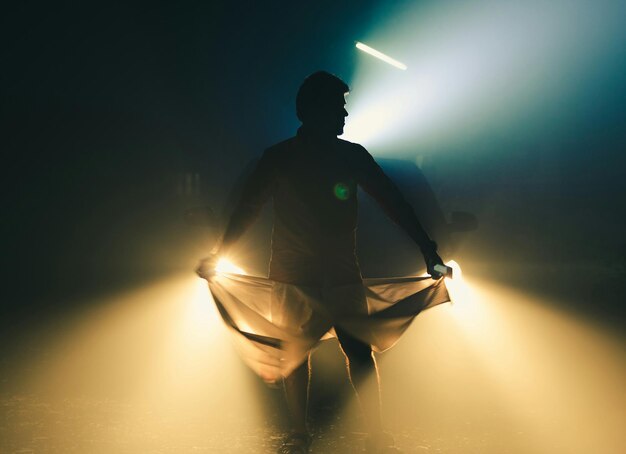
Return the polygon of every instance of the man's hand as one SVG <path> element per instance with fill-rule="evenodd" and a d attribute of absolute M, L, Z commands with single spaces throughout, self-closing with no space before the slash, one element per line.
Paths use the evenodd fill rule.
<path fill-rule="evenodd" d="M 424 257 L 426 264 L 428 274 L 434 279 L 439 279 L 444 275 L 434 269 L 436 265 L 444 265 L 443 261 L 439 255 L 434 251 L 430 252 L 426 253 L 425 252 Z"/>
<path fill-rule="evenodd" d="M 216 271 L 215 270 L 218 260 L 217 254 L 212 254 L 207 257 L 201 259 L 196 270 L 195 270 L 199 277 L 207 280 L 214 276 Z"/>
<path fill-rule="evenodd" d="M 437 245 L 434 241 L 429 241 L 422 245 L 421 249 L 426 265 L 428 274 L 434 279 L 439 279 L 444 275 L 434 269 L 436 265 L 444 265 L 443 261 L 437 253 Z"/>

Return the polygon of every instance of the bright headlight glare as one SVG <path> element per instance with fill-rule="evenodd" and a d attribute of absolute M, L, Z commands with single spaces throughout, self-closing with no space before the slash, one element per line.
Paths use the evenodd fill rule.
<path fill-rule="evenodd" d="M 245 274 L 245 271 L 241 268 L 233 264 L 232 262 L 225 258 L 220 258 L 217 263 L 215 268 L 216 272 L 221 273 Z"/>

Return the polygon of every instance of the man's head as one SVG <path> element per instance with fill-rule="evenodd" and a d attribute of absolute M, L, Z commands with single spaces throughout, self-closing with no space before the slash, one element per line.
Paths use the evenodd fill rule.
<path fill-rule="evenodd" d="M 345 123 L 345 118 L 348 114 L 345 108 L 345 95 L 349 90 L 348 85 L 336 76 L 324 71 L 318 71 L 307 77 L 299 88 L 296 99 L 296 109 L 297 115 L 301 122 L 309 129 L 325 135 L 337 136 L 342 134 Z"/>

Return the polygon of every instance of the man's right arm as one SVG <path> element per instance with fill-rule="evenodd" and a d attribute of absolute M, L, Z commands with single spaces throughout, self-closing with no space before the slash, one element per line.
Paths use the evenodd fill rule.
<path fill-rule="evenodd" d="M 243 234 L 247 229 L 257 218 L 264 204 L 270 196 L 272 184 L 274 179 L 275 165 L 275 153 L 266 149 L 253 171 L 247 179 L 244 185 L 242 193 L 227 223 L 223 237 L 214 250 L 214 254 L 221 255 L 227 254 L 230 248 Z"/>

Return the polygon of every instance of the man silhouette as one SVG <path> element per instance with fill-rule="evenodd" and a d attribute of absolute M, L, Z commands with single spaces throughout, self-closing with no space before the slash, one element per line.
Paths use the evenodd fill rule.
<path fill-rule="evenodd" d="M 308 76 L 299 89 L 296 100 L 297 115 L 302 123 L 296 136 L 273 146 L 266 150 L 245 185 L 242 195 L 231 216 L 221 242 L 213 257 L 228 256 L 229 249 L 255 219 L 263 205 L 269 198 L 273 198 L 274 219 L 269 278 L 275 283 L 272 292 L 272 310 L 277 323 L 299 325 L 293 328 L 303 329 L 315 323 L 316 309 L 309 308 L 304 319 L 280 312 L 286 300 L 302 296 L 289 293 L 294 285 L 315 290 L 326 309 L 324 317 L 332 319 L 336 335 L 346 359 L 349 376 L 360 402 L 369 434 L 368 447 L 369 452 L 394 451 L 392 438 L 382 430 L 379 390 L 364 386 L 363 378 L 375 373 L 378 382 L 377 366 L 370 345 L 360 340 L 341 326 L 342 316 L 352 314 L 367 314 L 367 304 L 356 254 L 357 186 L 361 187 L 377 201 L 389 217 L 405 231 L 420 248 L 431 276 L 442 277 L 433 267 L 443 262 L 436 252 L 436 245 L 422 228 L 412 209 L 391 181 L 362 146 L 338 138 L 343 132 L 346 117 L 345 98 L 349 88 L 340 78 L 326 72 L 320 71 Z M 293 431 L 280 448 L 281 453 L 307 453 L 311 440 L 306 425 L 306 414 L 310 373 L 309 361 L 305 361 L 283 380 L 287 403 L 293 422 Z"/>

